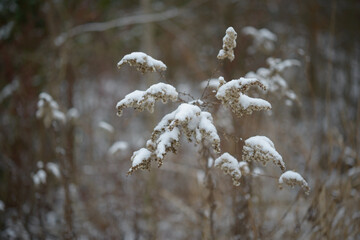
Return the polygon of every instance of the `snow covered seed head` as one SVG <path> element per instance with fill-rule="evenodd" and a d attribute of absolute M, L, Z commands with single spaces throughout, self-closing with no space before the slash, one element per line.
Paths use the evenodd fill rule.
<path fill-rule="evenodd" d="M 145 109 L 152 113 L 154 109 L 155 102 L 160 99 L 164 104 L 169 100 L 173 101 L 177 101 L 178 97 L 178 93 L 174 87 L 168 84 L 162 83 L 158 83 L 153 85 L 145 91 L 141 91 L 137 90 L 125 96 L 125 98 L 118 102 L 116 106 L 118 111 L 117 116 L 121 116 L 124 108 L 133 107 L 138 111 L 142 111 Z"/>
<path fill-rule="evenodd" d="M 271 104 L 263 99 L 257 98 L 252 98 L 246 95 L 245 94 L 251 86 L 257 86 L 264 90 L 266 90 L 265 86 L 259 81 L 255 78 L 245 78 L 241 77 L 243 78 L 237 79 L 232 80 L 224 84 L 220 84 L 220 86 L 215 97 L 221 101 L 225 105 L 229 107 L 232 111 L 234 113 L 240 118 L 243 114 L 250 114 L 254 111 L 266 110 L 271 109 Z"/>
<path fill-rule="evenodd" d="M 234 50 L 233 50 L 236 46 L 236 42 L 237 34 L 233 28 L 231 27 L 230 27 L 226 30 L 226 34 L 223 39 L 223 44 L 222 48 L 219 52 L 217 56 L 218 59 L 222 60 L 226 58 L 227 58 L 231 61 L 233 61 L 235 57 L 234 54 Z"/>
<path fill-rule="evenodd" d="M 39 119 L 43 119 L 44 124 L 47 129 L 51 124 L 53 120 L 57 120 L 63 123 L 67 122 L 66 121 L 66 116 L 63 112 L 59 110 L 59 107 L 56 101 L 47 93 L 44 92 L 39 95 L 39 100 L 37 104 L 38 109 L 36 113 L 36 117 Z"/>
<path fill-rule="evenodd" d="M 132 163 L 132 167 L 129 169 L 128 174 L 129 175 L 131 175 L 135 170 L 140 169 L 145 169 L 150 170 L 151 162 L 152 158 L 152 154 L 149 150 L 145 148 L 141 148 L 140 150 L 134 152 L 131 158 Z"/>
<path fill-rule="evenodd" d="M 279 186 L 281 190 L 283 185 L 284 184 L 288 185 L 292 187 L 293 187 L 296 185 L 297 185 L 301 186 L 305 193 L 308 195 L 310 191 L 310 189 L 307 182 L 305 180 L 299 173 L 292 171 L 287 171 L 281 175 L 279 179 Z"/>
<path fill-rule="evenodd" d="M 215 160 L 215 166 L 220 168 L 224 173 L 229 175 L 232 177 L 233 183 L 236 187 L 240 185 L 240 180 L 242 175 L 246 175 L 249 174 L 249 170 L 248 165 L 246 162 L 238 162 L 238 160 L 228 153 L 225 153 Z"/>
<path fill-rule="evenodd" d="M 173 145 L 177 146 L 179 139 L 178 134 L 180 134 L 180 129 L 184 133 L 189 141 L 195 140 L 196 143 L 199 143 L 205 140 L 211 143 L 213 147 L 215 152 L 220 152 L 220 139 L 217 133 L 217 131 L 213 123 L 213 119 L 210 113 L 201 111 L 199 107 L 191 104 L 183 103 L 174 111 L 164 116 L 163 118 L 154 129 L 151 139 L 148 142 L 146 146 L 154 151 L 159 151 L 159 146 L 162 146 L 162 141 L 166 139 L 171 140 L 176 140 Z"/>
<path fill-rule="evenodd" d="M 143 73 L 150 72 L 160 72 L 164 71 L 168 68 L 167 67 L 162 61 L 158 60 L 157 60 L 146 54 L 142 52 L 133 52 L 133 53 L 125 55 L 117 64 L 118 68 L 119 68 L 126 63 L 137 68 L 137 70 Z"/>
<path fill-rule="evenodd" d="M 273 143 L 270 139 L 264 136 L 255 136 L 247 139 L 243 148 L 243 154 L 242 156 L 243 160 L 248 162 L 253 161 L 258 161 L 262 163 L 266 166 L 267 162 L 271 161 L 276 165 L 280 167 L 283 172 L 286 168 L 282 158 L 280 154 L 276 151 Z"/>

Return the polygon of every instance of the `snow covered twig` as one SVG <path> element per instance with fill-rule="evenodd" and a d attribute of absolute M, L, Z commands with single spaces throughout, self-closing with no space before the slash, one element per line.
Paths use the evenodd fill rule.
<path fill-rule="evenodd" d="M 286 167 L 281 156 L 276 150 L 272 141 L 268 138 L 264 136 L 255 136 L 247 139 L 243 148 L 243 155 L 242 157 L 244 161 L 249 161 L 247 162 L 256 161 L 260 162 L 264 165 L 268 164 L 267 163 L 267 162 L 272 161 L 275 165 L 279 166 L 282 171 L 285 171 Z"/>
<path fill-rule="evenodd" d="M 138 111 L 142 111 L 146 108 L 150 112 L 152 113 L 154 109 L 155 101 L 161 99 L 164 104 L 169 100 L 173 101 L 173 102 L 178 100 L 178 93 L 174 87 L 168 84 L 162 83 L 158 83 L 153 85 L 145 91 L 141 91 L 137 90 L 125 96 L 126 97 L 117 103 L 116 107 L 118 111 L 117 116 L 121 116 L 124 108 L 131 107 L 135 108 Z"/>
<path fill-rule="evenodd" d="M 125 55 L 117 64 L 118 68 L 119 68 L 126 63 L 137 68 L 137 70 L 143 73 L 150 72 L 160 72 L 164 71 L 168 68 L 167 67 L 162 61 L 158 60 L 157 60 L 146 54 L 142 52 L 133 52 L 133 53 Z"/>
<path fill-rule="evenodd" d="M 246 175 L 250 173 L 250 171 L 247 163 L 243 161 L 239 162 L 238 161 L 238 160 L 228 153 L 225 153 L 215 160 L 215 166 L 220 168 L 220 169 L 224 171 L 224 173 L 229 175 L 232 177 L 233 183 L 236 187 L 240 185 L 240 180 L 242 175 Z"/>
<path fill-rule="evenodd" d="M 307 195 L 309 194 L 310 190 L 310 188 L 305 180 L 299 173 L 292 171 L 287 171 L 281 175 L 278 182 L 279 182 L 279 186 L 281 190 L 284 183 L 285 184 L 292 187 L 292 188 L 297 185 L 301 186 L 301 187 Z"/>
<path fill-rule="evenodd" d="M 245 94 L 251 86 L 257 86 L 264 90 L 266 89 L 264 85 L 261 82 L 254 78 L 241 78 L 239 79 L 235 79 L 222 85 L 221 84 L 217 92 L 215 97 L 220 100 L 223 104 L 227 106 L 240 118 L 243 114 L 250 114 L 254 111 L 266 110 L 271 109 L 271 104 L 265 100 L 257 98 L 252 98 L 246 95 Z"/>

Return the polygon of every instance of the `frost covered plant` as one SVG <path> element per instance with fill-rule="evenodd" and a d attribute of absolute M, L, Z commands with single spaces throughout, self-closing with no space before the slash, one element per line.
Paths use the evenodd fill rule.
<path fill-rule="evenodd" d="M 281 190 L 284 183 L 285 184 L 292 187 L 293 187 L 297 185 L 301 186 L 301 187 L 307 195 L 308 193 L 309 195 L 310 189 L 307 182 L 305 180 L 299 173 L 292 171 L 287 171 L 281 175 L 278 182 L 279 182 L 279 186 Z"/>
<path fill-rule="evenodd" d="M 249 26 L 248 27 L 244 27 L 241 32 L 245 35 L 251 36 L 253 39 L 253 45 L 248 48 L 248 52 L 249 54 L 253 54 L 257 51 L 259 51 L 266 54 L 273 52 L 275 48 L 275 43 L 277 40 L 277 36 L 273 33 L 267 29 L 263 28 L 261 29 L 257 29 L 253 27 Z"/>
<path fill-rule="evenodd" d="M 272 141 L 268 138 L 264 136 L 254 136 L 245 140 L 245 144 L 243 148 L 243 160 L 248 162 L 255 161 L 261 162 L 264 166 L 265 165 L 270 161 L 274 163 L 275 165 L 279 166 L 282 171 L 286 170 L 285 164 L 281 156 L 276 150 Z"/>
<path fill-rule="evenodd" d="M 246 95 L 245 94 L 251 86 L 257 86 L 264 90 L 266 89 L 264 85 L 259 81 L 255 78 L 242 78 L 238 79 L 235 79 L 222 85 L 221 84 L 215 96 L 218 99 L 225 105 L 229 107 L 233 113 L 240 117 L 245 114 L 250 114 L 254 111 L 267 110 L 271 109 L 271 104 L 265 100 L 257 98 L 253 98 Z"/>
<path fill-rule="evenodd" d="M 162 166 L 165 157 L 169 152 L 177 153 L 182 135 L 189 141 L 200 145 L 203 152 L 204 159 L 215 159 L 214 166 L 219 168 L 226 174 L 231 176 L 235 186 L 239 186 L 242 176 L 252 174 L 247 163 L 257 161 L 266 164 L 270 161 L 280 168 L 283 173 L 286 168 L 281 155 L 277 152 L 273 143 L 269 138 L 262 136 L 251 137 L 245 141 L 241 162 L 227 152 L 221 155 L 220 140 L 211 112 L 216 110 L 215 106 L 219 103 L 228 108 L 238 117 L 258 111 L 271 109 L 271 104 L 264 99 L 250 97 L 246 95 L 251 87 L 255 86 L 265 91 L 267 87 L 272 87 L 266 82 L 260 80 L 256 77 L 243 77 L 226 82 L 224 78 L 211 79 L 201 84 L 204 92 L 210 87 L 215 95 L 215 99 L 210 100 L 206 97 L 188 102 L 180 97 L 177 90 L 170 84 L 159 83 L 153 85 L 145 91 L 137 90 L 127 95 L 116 104 L 119 117 L 125 108 L 132 107 L 139 111 L 146 109 L 153 112 L 155 102 L 161 99 L 165 104 L 168 100 L 181 102 L 175 110 L 165 115 L 155 127 L 152 132 L 150 139 L 146 142 L 146 146 L 134 152 L 131 158 L 131 166 L 127 174 L 131 174 L 137 170 L 150 170 L 152 163 L 157 162 L 158 168 Z M 155 67 L 147 68 L 151 66 L 155 66 L 156 60 L 142 53 L 133 53 L 125 56 L 120 62 L 119 66 L 126 62 L 136 66 L 139 71 L 144 72 L 148 69 L 156 69 Z M 226 31 L 226 35 L 223 39 L 223 47 L 219 53 L 218 58 L 222 60 L 227 58 L 231 61 L 235 58 L 233 49 L 236 45 L 236 33 L 231 26 Z M 292 62 L 280 62 L 276 60 L 269 60 L 270 70 L 278 73 L 288 66 Z M 261 38 L 276 39 L 272 34 L 265 31 L 260 31 Z M 121 147 L 115 144 L 110 148 L 109 152 L 115 152 Z M 294 180 L 288 181 L 284 176 L 282 181 L 294 183 Z M 209 161 L 206 165 L 211 169 L 212 165 Z M 308 192 L 308 188 L 303 188 Z"/>
<path fill-rule="evenodd" d="M 227 58 L 231 61 L 233 61 L 235 57 L 233 48 L 234 49 L 236 46 L 236 42 L 237 34 L 233 28 L 231 27 L 230 27 L 226 30 L 226 34 L 223 39 L 223 44 L 222 48 L 219 52 L 217 56 L 218 59 L 222 60 L 226 58 Z"/>
<path fill-rule="evenodd" d="M 161 61 L 157 60 L 146 54 L 142 52 L 133 52 L 133 53 L 125 55 L 117 64 L 118 68 L 119 68 L 126 63 L 137 68 L 137 70 L 143 73 L 150 72 L 161 72 L 166 70 L 167 66 Z"/>
<path fill-rule="evenodd" d="M 57 120 L 63 123 L 67 122 L 66 121 L 66 116 L 63 112 L 59 110 L 59 106 L 55 100 L 48 94 L 44 92 L 39 95 L 39 100 L 37 104 L 38 109 L 36 113 L 36 117 L 43 120 L 45 127 L 47 127 L 48 128 L 51 124 L 53 120 Z"/>
<path fill-rule="evenodd" d="M 133 107 L 138 111 L 142 111 L 145 109 L 152 113 L 154 109 L 155 102 L 160 99 L 164 104 L 169 100 L 173 101 L 177 101 L 178 97 L 178 93 L 174 87 L 168 84 L 162 83 L 158 83 L 153 85 L 145 91 L 141 91 L 137 90 L 125 96 L 125 98 L 118 102 L 116 106 L 118 112 L 118 116 L 121 116 L 124 108 Z"/>
<path fill-rule="evenodd" d="M 247 163 L 243 161 L 238 162 L 238 160 L 228 153 L 225 153 L 215 160 L 215 166 L 220 168 L 224 173 L 229 175 L 232 177 L 233 183 L 236 187 L 240 185 L 241 176 L 244 175 L 248 175 L 250 172 L 249 168 Z"/>

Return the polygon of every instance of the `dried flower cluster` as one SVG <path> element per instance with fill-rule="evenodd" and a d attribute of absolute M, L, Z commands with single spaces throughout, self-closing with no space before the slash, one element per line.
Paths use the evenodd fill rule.
<path fill-rule="evenodd" d="M 61 111 L 59 110 L 59 106 L 55 100 L 48 94 L 44 92 L 39 95 L 39 100 L 37 104 L 38 109 L 36 113 L 36 117 L 39 119 L 43 119 L 44 125 L 48 128 L 51 124 L 53 120 L 57 120 L 63 123 L 67 122 L 66 121 L 66 117 L 65 114 Z"/>
<path fill-rule="evenodd" d="M 197 106 L 187 103 L 183 103 L 174 111 L 164 116 L 163 118 L 154 129 L 151 138 L 147 142 L 145 148 L 134 153 L 132 166 L 128 173 L 130 174 L 137 169 L 149 169 L 151 160 L 158 161 L 158 166 L 160 167 L 167 152 L 176 152 L 179 145 L 181 133 L 184 133 L 187 138 L 190 142 L 195 141 L 196 143 L 207 142 L 211 143 L 215 152 L 220 153 L 220 139 L 215 128 L 211 114 L 203 111 Z"/>
<path fill-rule="evenodd" d="M 234 49 L 236 46 L 236 42 L 237 34 L 233 28 L 231 27 L 230 27 L 226 30 L 226 34 L 223 39 L 223 44 L 222 48 L 219 52 L 217 56 L 218 59 L 222 60 L 226 58 L 227 58 L 231 61 L 233 61 L 235 57 L 233 48 Z"/>
<path fill-rule="evenodd" d="M 299 173 L 292 171 L 287 171 L 281 175 L 279 179 L 279 186 L 281 190 L 283 185 L 284 184 L 288 185 L 292 187 L 293 187 L 296 185 L 302 186 L 301 187 L 307 195 L 309 194 L 310 190 L 310 189 L 307 182 L 305 180 Z"/>
<path fill-rule="evenodd" d="M 245 77 L 254 78 L 258 79 L 266 88 L 270 92 L 274 92 L 274 93 L 286 96 L 288 99 L 292 101 L 296 99 L 296 95 L 293 91 L 289 89 L 286 81 L 283 77 L 284 71 L 289 68 L 296 66 L 300 66 L 300 61 L 292 59 L 284 60 L 279 59 L 275 58 L 268 58 L 267 61 L 269 68 L 259 68 L 256 72 L 250 72 L 245 75 Z"/>
<path fill-rule="evenodd" d="M 164 116 L 154 129 L 150 139 L 146 142 L 146 146 L 134 152 L 131 158 L 132 164 L 127 174 L 131 174 L 138 169 L 149 170 L 153 161 L 157 161 L 159 168 L 163 163 L 164 158 L 168 152 L 176 153 L 180 143 L 180 139 L 183 133 L 189 141 L 197 144 L 212 145 L 211 149 L 215 155 L 220 154 L 220 141 L 211 113 L 201 110 L 208 105 L 200 99 L 180 104 L 176 110 Z M 206 80 L 200 85 L 204 89 L 211 88 L 217 98 L 226 108 L 220 109 L 218 113 L 223 121 L 219 122 L 226 132 L 232 132 L 232 121 L 226 118 L 226 110 L 230 110 L 239 117 L 245 114 L 250 114 L 254 111 L 267 110 L 271 109 L 271 104 L 265 100 L 258 98 L 253 98 L 246 95 L 251 86 L 256 86 L 265 91 L 268 87 L 272 91 L 287 87 L 285 80 L 280 76 L 285 69 L 299 63 L 294 60 L 283 60 L 270 58 L 267 61 L 270 69 L 261 68 L 255 73 L 251 72 L 247 74 L 245 78 L 236 79 L 226 82 L 223 77 Z M 208 167 L 215 166 L 219 168 L 226 174 L 231 175 L 234 186 L 239 186 L 243 175 L 250 174 L 248 162 L 257 161 L 265 165 L 270 161 L 277 165 L 284 173 L 286 168 L 281 156 L 276 150 L 272 141 L 265 136 L 254 136 L 246 140 L 243 149 L 242 162 L 238 160 L 228 153 L 224 153 L 214 161 L 209 157 Z M 135 91 L 125 96 L 125 98 L 117 103 L 116 107 L 120 116 L 124 108 L 133 107 L 140 112 L 146 109 L 153 113 L 155 101 L 161 99 L 164 103 L 169 100 L 178 101 L 178 93 L 174 87 L 168 84 L 159 83 L 151 86 L 147 91 Z M 119 67 L 126 63 L 136 67 L 140 71 L 144 73 L 150 71 L 162 71 L 166 69 L 165 64 L 143 53 L 133 53 L 125 56 L 118 64 Z M 255 47 L 267 51 L 272 51 L 277 37 L 266 29 L 257 30 L 251 27 L 242 29 L 245 34 L 253 36 Z M 233 28 L 229 27 L 223 40 L 223 47 L 216 58 L 233 61 L 237 35 Z M 280 176 L 279 182 L 280 187 L 283 183 L 293 186 L 299 183 L 307 194 L 309 190 L 308 184 L 299 174 L 289 171 Z M 122 141 L 114 144 L 109 150 L 110 154 L 126 148 Z"/>
<path fill-rule="evenodd" d="M 242 33 L 245 35 L 251 36 L 253 39 L 253 45 L 248 48 L 248 53 L 253 54 L 257 51 L 259 51 L 266 54 L 273 52 L 275 48 L 275 43 L 277 40 L 277 36 L 273 33 L 267 29 L 264 28 L 259 30 L 253 27 L 248 26 L 242 29 Z"/>
<path fill-rule="evenodd" d="M 242 157 L 244 161 L 258 161 L 265 165 L 267 164 L 267 162 L 271 161 L 276 165 L 280 167 L 282 171 L 285 171 L 286 167 L 281 156 L 276 150 L 272 141 L 268 138 L 264 136 L 255 136 L 247 139 L 243 148 L 243 155 Z"/>
<path fill-rule="evenodd" d="M 155 102 L 160 99 L 165 103 L 169 100 L 173 101 L 177 101 L 178 97 L 178 93 L 174 87 L 168 84 L 162 83 L 158 83 L 153 85 L 145 91 L 141 91 L 137 90 L 125 96 L 125 98 L 117 103 L 116 107 L 118 111 L 118 116 L 121 116 L 124 108 L 131 107 L 135 108 L 138 111 L 142 111 L 145 109 L 152 113 L 154 109 Z"/>
<path fill-rule="evenodd" d="M 157 60 L 146 54 L 142 52 L 133 52 L 133 53 L 125 55 L 117 64 L 118 68 L 119 68 L 126 63 L 127 63 L 131 66 L 135 66 L 137 70 L 143 73 L 150 72 L 160 72 L 164 71 L 168 68 L 167 67 L 162 61 L 158 60 Z"/>
<path fill-rule="evenodd" d="M 225 153 L 215 160 L 215 166 L 220 168 L 224 173 L 229 175 L 232 177 L 233 183 L 236 187 L 240 185 L 240 180 L 242 175 L 246 175 L 250 173 L 250 171 L 247 163 L 243 161 L 239 162 L 238 161 L 238 160 L 228 153 Z"/>
<path fill-rule="evenodd" d="M 271 109 L 271 104 L 263 99 L 256 98 L 252 98 L 246 95 L 245 94 L 251 86 L 257 86 L 264 90 L 266 89 L 264 85 L 261 82 L 254 78 L 241 78 L 239 79 L 235 79 L 228 82 L 224 84 L 220 83 L 216 94 L 216 98 L 220 100 L 225 105 L 229 107 L 232 111 L 234 113 L 239 117 L 245 114 L 250 114 L 254 111 L 266 110 Z M 221 76 L 219 79 L 223 79 Z"/>

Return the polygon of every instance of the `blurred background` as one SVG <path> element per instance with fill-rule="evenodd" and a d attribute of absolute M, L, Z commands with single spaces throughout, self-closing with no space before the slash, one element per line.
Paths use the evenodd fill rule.
<path fill-rule="evenodd" d="M 356 0 L 310 0 L 296 1 L 274 0 L 225 0 L 221 1 L 205 0 L 184 1 L 132 0 L 67 1 L 63 0 L 0 0 L 0 239 L 360 239 L 360 106 L 360 2 Z M 268 57 L 298 60 L 279 74 L 273 91 L 253 93 L 271 102 L 272 110 L 236 118 L 225 108 L 218 105 L 210 109 L 222 140 L 220 147 L 240 160 L 244 140 L 253 135 L 269 136 L 290 170 L 297 170 L 308 182 L 312 190 L 307 197 L 300 188 L 278 190 L 277 179 L 282 172 L 273 166 L 251 165 L 252 174 L 244 178 L 240 187 L 233 186 L 231 178 L 211 166 L 211 161 L 202 158 L 198 147 L 183 140 L 178 154 L 167 154 L 162 168 L 136 172 L 130 176 L 125 175 L 131 165 L 130 159 L 133 152 L 144 146 L 157 122 L 167 113 L 174 110 L 178 103 L 157 104 L 154 114 L 127 109 L 121 118 L 117 117 L 115 106 L 126 94 L 137 89 L 142 90 L 159 81 L 171 84 L 179 90 L 182 98 L 188 101 L 202 97 L 207 79 L 224 76 L 225 80 L 237 79 L 261 68 L 269 68 Z M 124 55 L 136 51 L 142 51 L 164 62 L 168 68 L 165 74 L 152 73 L 142 74 L 127 65 L 118 70 L 116 64 Z M 226 30 L 231 25 L 238 34 L 234 61 L 219 61 L 216 57 Z M 271 31 L 275 37 L 265 31 L 256 31 L 252 35 L 242 29 L 248 26 Z M 216 102 L 208 88 L 204 94 L 207 100 Z"/>

